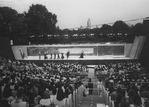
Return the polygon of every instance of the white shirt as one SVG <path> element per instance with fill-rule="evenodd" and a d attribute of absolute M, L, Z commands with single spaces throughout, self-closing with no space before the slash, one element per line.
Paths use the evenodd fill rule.
<path fill-rule="evenodd" d="M 50 98 L 48 99 L 41 99 L 40 102 L 41 105 L 45 105 L 46 106 L 51 104 L 51 99 Z"/>
<path fill-rule="evenodd" d="M 58 101 L 56 98 L 56 102 L 55 102 L 58 107 L 65 107 L 65 101 L 66 99 L 61 100 L 63 101 Z"/>

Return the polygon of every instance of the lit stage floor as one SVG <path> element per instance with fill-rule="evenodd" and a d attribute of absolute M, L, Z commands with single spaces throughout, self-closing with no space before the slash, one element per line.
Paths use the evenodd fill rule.
<path fill-rule="evenodd" d="M 39 57 L 40 56 L 29 56 L 23 59 L 15 59 L 17 60 L 25 62 L 32 62 L 39 66 L 42 66 L 44 62 L 45 63 L 53 62 L 58 63 L 68 62 L 72 63 L 71 62 L 73 63 L 76 62 L 81 64 L 90 65 L 97 65 L 101 63 L 110 62 L 118 62 L 116 61 L 120 62 L 123 61 L 121 62 L 125 61 L 123 62 L 128 61 L 132 61 L 136 60 L 128 57 L 122 56 L 117 56 L 108 55 L 104 56 L 84 56 L 84 58 L 79 58 L 79 56 L 70 56 L 67 60 L 66 57 L 63 59 L 50 59 L 50 56 L 47 57 L 49 58 L 45 60 L 43 56 L 42 56 L 40 60 Z"/>
<path fill-rule="evenodd" d="M 19 59 L 19 60 L 130 60 L 131 58 L 123 56 L 117 56 L 108 55 L 104 56 L 84 56 L 84 58 L 79 58 L 79 56 L 69 56 L 69 58 L 67 59 L 65 55 L 65 58 L 63 59 L 56 59 L 58 58 L 54 59 L 50 59 L 50 56 L 48 56 L 48 59 L 44 59 L 44 56 L 41 56 L 41 59 L 39 59 L 39 56 L 29 56 L 23 59 Z"/>

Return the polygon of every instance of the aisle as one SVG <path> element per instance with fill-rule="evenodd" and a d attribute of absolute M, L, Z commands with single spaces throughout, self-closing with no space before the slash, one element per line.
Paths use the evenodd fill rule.
<path fill-rule="evenodd" d="M 94 70 L 93 68 L 89 68 L 88 77 L 89 78 L 95 79 Z"/>
<path fill-rule="evenodd" d="M 96 107 L 97 105 L 97 103 L 103 103 L 104 101 L 102 97 L 101 92 L 98 96 L 97 85 L 97 80 L 94 74 L 94 69 L 90 68 L 89 67 L 88 78 L 92 78 L 91 79 L 93 83 L 93 90 L 92 94 L 85 97 L 83 97 L 83 98 L 80 102 L 80 103 L 79 107 Z"/>

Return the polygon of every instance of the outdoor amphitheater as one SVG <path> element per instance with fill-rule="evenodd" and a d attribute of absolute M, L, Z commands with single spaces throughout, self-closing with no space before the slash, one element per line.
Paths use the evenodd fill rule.
<path fill-rule="evenodd" d="M 149 10 L 149 0 L 0 0 L 0 107 L 149 107 L 149 15 L 147 10 Z"/>
<path fill-rule="evenodd" d="M 23 87 L 26 91 L 25 97 L 24 101 L 28 102 L 30 107 L 43 107 L 42 104 L 44 105 L 42 94 L 46 93 L 52 101 L 53 106 L 51 104 L 48 107 L 54 106 L 61 107 L 128 107 L 123 104 L 124 98 L 129 98 L 136 99 L 128 103 L 131 107 L 136 101 L 140 101 L 139 98 L 145 102 L 148 97 L 148 84 L 149 80 L 148 71 L 142 66 L 140 58 L 144 56 L 146 52 L 147 38 L 143 36 L 139 36 L 134 39 L 133 43 L 109 43 L 79 44 L 70 44 L 36 45 L 11 45 L 7 39 L 1 39 L 1 55 L 6 57 L 1 57 L 1 79 L 5 79 L 9 81 L 14 81 L 10 85 L 12 89 L 17 90 L 12 86 L 17 87 L 15 86 Z M 2 96 L 10 96 L 13 100 L 13 97 L 8 88 L 2 91 L 4 95 Z M 54 99 L 59 94 L 63 97 L 61 101 Z M 84 57 L 80 59 L 80 55 L 83 50 Z M 59 56 L 59 59 L 56 55 L 63 53 L 64 57 Z M 64 92 L 62 93 L 58 93 L 63 86 Z M 69 51 L 70 53 L 69 57 L 65 54 Z M 44 53 L 47 52 L 46 56 L 47 58 L 45 60 Z M 120 95 L 117 100 L 116 95 Z M 144 104 L 140 102 L 142 106 Z M 135 92 L 138 93 L 140 94 L 135 94 Z M 39 51 L 41 53 L 39 56 Z M 4 84 L 6 82 L 1 82 Z M 57 90 L 56 94 L 54 92 Z M 133 98 L 132 94 L 135 96 Z M 55 54 L 55 58 L 53 55 Z M 130 91 L 127 90 L 134 90 Z M 0 86 L 3 87 L 3 85 Z"/>

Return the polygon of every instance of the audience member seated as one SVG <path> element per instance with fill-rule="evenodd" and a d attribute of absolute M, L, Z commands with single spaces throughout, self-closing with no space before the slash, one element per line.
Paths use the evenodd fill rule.
<path fill-rule="evenodd" d="M 43 64 L 42 68 L 39 68 L 36 64 L 29 62 L 13 61 L 4 59 L 0 61 L 0 107 L 8 107 L 13 106 L 16 104 L 21 104 L 25 106 L 25 103 L 31 107 L 36 107 L 41 105 L 43 101 L 48 99 L 48 107 L 52 102 L 56 105 L 64 107 L 64 106 L 69 105 L 73 91 L 81 85 L 81 79 L 86 77 L 88 69 L 87 69 L 86 65 L 75 63 L 63 62 L 65 63 L 54 63 L 52 62 Z M 98 80 L 101 77 L 105 79 L 105 88 L 109 91 L 109 95 L 114 102 L 116 107 L 129 107 L 131 104 L 137 107 L 141 105 L 145 105 L 147 107 L 148 103 L 149 95 L 149 75 L 148 71 L 143 68 L 139 62 L 135 61 L 128 61 L 124 62 L 112 62 L 99 64 L 95 69 L 98 75 Z M 46 89 L 48 90 L 48 97 L 43 97 Z M 22 88 L 24 90 L 19 92 Z M 133 96 L 138 95 L 137 98 Z M 142 97 L 144 100 L 143 102 Z M 137 102 L 134 101 L 138 100 Z M 141 96 L 141 102 L 140 100 Z"/>
<path fill-rule="evenodd" d="M 49 90 L 47 89 L 46 89 L 42 97 L 41 96 L 40 105 L 47 107 L 50 107 L 50 105 L 52 102 L 50 96 Z"/>
<path fill-rule="evenodd" d="M 17 90 L 17 98 L 11 102 L 11 107 L 29 107 L 28 103 L 24 101 L 23 100 L 24 90 L 25 89 L 21 88 Z"/>
<path fill-rule="evenodd" d="M 63 106 L 67 104 L 67 105 L 71 105 L 69 104 L 72 103 L 71 95 L 73 94 L 73 90 L 74 90 L 79 87 L 81 79 L 84 78 L 84 74 L 86 77 L 86 73 L 84 73 L 87 69 L 86 65 L 82 65 L 77 63 L 70 63 L 66 62 L 62 63 L 52 63 L 54 62 L 48 63 L 44 63 L 42 68 L 39 68 L 36 64 L 29 62 L 14 61 L 8 60 L 4 60 L 0 62 L 1 66 L 0 79 L 0 104 L 5 107 L 10 106 L 16 105 L 16 101 L 14 100 L 20 101 L 19 103 L 20 105 L 29 104 L 30 107 L 38 107 L 45 104 L 43 100 L 48 100 L 43 97 L 46 89 L 49 90 L 48 94 L 48 98 L 50 98 L 50 103 Z M 20 95 L 19 97 L 17 94 L 19 89 L 23 89 L 24 91 L 23 97 Z"/>
<path fill-rule="evenodd" d="M 95 71 L 97 75 L 97 79 L 98 78 L 104 77 L 105 81 L 105 87 L 109 92 L 109 96 L 111 96 L 111 98 L 115 103 L 115 107 L 129 107 L 130 105 L 131 104 L 136 106 L 140 106 L 139 104 L 135 104 L 134 100 L 133 99 L 135 95 L 140 95 L 141 99 L 141 103 L 143 106 L 145 102 L 146 101 L 144 100 L 149 98 L 147 94 L 149 93 L 149 87 L 148 83 L 149 79 L 149 72 L 142 67 L 140 63 L 136 61 L 132 61 L 120 62 L 116 61 L 118 62 L 106 62 L 95 66 Z M 118 91 L 116 91 L 116 89 L 121 89 Z"/>

